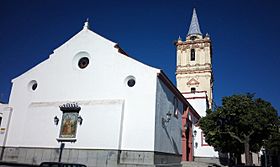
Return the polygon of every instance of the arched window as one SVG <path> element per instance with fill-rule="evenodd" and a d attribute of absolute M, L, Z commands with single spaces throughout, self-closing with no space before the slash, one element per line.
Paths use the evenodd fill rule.
<path fill-rule="evenodd" d="M 198 37 L 195 36 L 192 36 L 191 35 L 190 40 L 194 40 Z"/>
<path fill-rule="evenodd" d="M 195 61 L 195 49 L 191 49 L 191 61 Z"/>

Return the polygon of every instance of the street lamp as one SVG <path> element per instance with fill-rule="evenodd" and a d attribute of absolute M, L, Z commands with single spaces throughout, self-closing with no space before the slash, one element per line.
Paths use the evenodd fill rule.
<path fill-rule="evenodd" d="M 197 133 L 197 131 L 195 129 L 193 132 L 194 137 L 196 137 Z"/>
<path fill-rule="evenodd" d="M 54 118 L 54 124 L 57 125 L 58 125 L 59 121 L 59 119 L 56 115 Z"/>
<path fill-rule="evenodd" d="M 77 120 L 80 125 L 82 125 L 83 120 L 84 119 L 80 116 L 79 115 Z"/>
<path fill-rule="evenodd" d="M 196 141 L 195 143 L 195 148 L 199 147 L 198 146 L 198 143 Z"/>
<path fill-rule="evenodd" d="M 166 118 L 164 117 L 162 117 L 162 122 L 163 126 L 167 126 L 165 125 L 170 121 L 172 113 L 171 113 L 169 110 L 167 114 L 166 112 Z"/>

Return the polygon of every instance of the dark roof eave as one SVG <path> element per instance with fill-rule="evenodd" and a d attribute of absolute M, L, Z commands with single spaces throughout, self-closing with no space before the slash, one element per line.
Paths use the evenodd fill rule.
<path fill-rule="evenodd" d="M 129 57 L 131 57 L 118 45 L 120 44 L 116 44 L 114 47 L 119 50 L 118 51 L 118 52 Z"/>

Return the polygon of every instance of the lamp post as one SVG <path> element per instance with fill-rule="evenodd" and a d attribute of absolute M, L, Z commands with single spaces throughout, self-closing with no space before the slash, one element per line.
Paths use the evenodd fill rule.
<path fill-rule="evenodd" d="M 65 146 L 65 143 L 61 142 L 60 147 L 59 158 L 58 162 L 61 162 L 62 153 Z"/>

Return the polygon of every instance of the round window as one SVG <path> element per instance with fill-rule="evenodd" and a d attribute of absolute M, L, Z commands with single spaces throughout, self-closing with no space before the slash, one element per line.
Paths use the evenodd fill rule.
<path fill-rule="evenodd" d="M 37 89 L 37 83 L 34 83 L 31 88 L 32 88 L 33 91 Z"/>
<path fill-rule="evenodd" d="M 89 58 L 85 57 L 82 57 L 78 62 L 78 64 L 79 68 L 83 69 L 87 67 L 89 63 Z"/>
<path fill-rule="evenodd" d="M 131 76 L 127 76 L 124 81 L 125 85 L 129 87 L 134 87 L 136 83 L 136 78 L 134 76 L 130 75 Z"/>
<path fill-rule="evenodd" d="M 136 82 L 134 78 L 131 78 L 133 79 L 129 79 L 127 82 L 127 84 L 129 87 L 133 87 L 134 86 Z"/>
<path fill-rule="evenodd" d="M 92 58 L 89 53 L 85 51 L 80 51 L 82 52 L 79 52 L 74 56 L 72 61 L 72 65 L 75 70 L 84 70 L 90 66 L 92 65 Z"/>
<path fill-rule="evenodd" d="M 28 86 L 30 91 L 34 91 L 38 88 L 38 84 L 37 81 L 33 80 L 29 82 Z"/>

